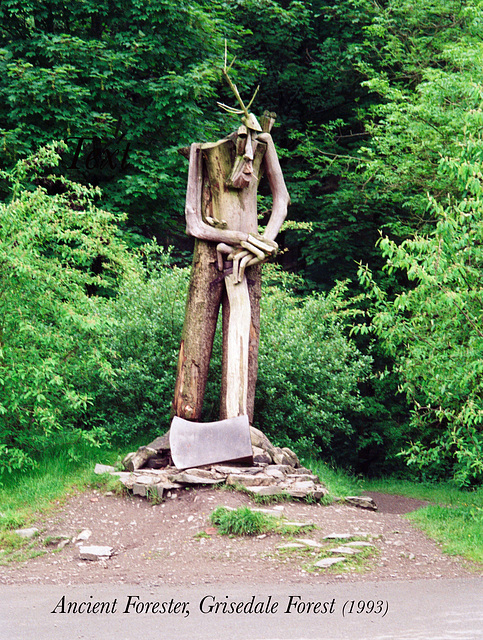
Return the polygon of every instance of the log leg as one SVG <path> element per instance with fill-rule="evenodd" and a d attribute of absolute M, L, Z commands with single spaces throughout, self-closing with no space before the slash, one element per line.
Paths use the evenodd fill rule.
<path fill-rule="evenodd" d="M 253 424 L 253 420 L 256 386 L 258 371 L 258 359 L 260 328 L 260 313 L 261 283 L 262 265 L 258 264 L 247 269 L 246 272 L 250 299 L 251 317 L 249 346 L 248 377 L 247 410 L 250 424 Z"/>
<path fill-rule="evenodd" d="M 217 320 L 224 284 L 217 267 L 216 245 L 200 240 L 196 240 L 191 276 L 178 361 L 177 377 L 171 414 L 186 419 L 200 421 L 203 401 Z"/>

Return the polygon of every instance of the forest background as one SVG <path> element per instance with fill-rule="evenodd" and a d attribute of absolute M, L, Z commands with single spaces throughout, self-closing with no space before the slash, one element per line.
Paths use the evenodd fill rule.
<path fill-rule="evenodd" d="M 167 431 L 192 246 L 183 231 L 187 162 L 177 151 L 192 142 L 215 141 L 239 125 L 215 104 L 234 101 L 222 79 L 224 41 L 237 59 L 231 71 L 243 97 L 260 85 L 253 112 L 276 111 L 278 120 L 273 132 L 292 203 L 281 237 L 278 264 L 264 266 L 260 363 L 254 423 L 274 441 L 366 475 L 396 473 L 421 479 L 451 479 L 463 488 L 479 485 L 483 475 L 483 244 L 482 168 L 483 164 L 483 2 L 479 0 L 313 0 L 217 0 L 189 2 L 169 0 L 84 0 L 80 2 L 1 0 L 0 11 L 0 478 L 32 468 L 41 454 L 61 448 L 74 459 L 82 446 L 123 445 Z M 217 419 L 220 344 L 215 345 L 204 419 Z M 270 209 L 270 196 L 262 189 L 259 206 L 261 227 Z"/>

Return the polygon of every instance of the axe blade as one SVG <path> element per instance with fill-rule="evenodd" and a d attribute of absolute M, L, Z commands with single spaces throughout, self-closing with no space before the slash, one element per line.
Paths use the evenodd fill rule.
<path fill-rule="evenodd" d="M 185 420 L 177 416 L 173 418 L 170 429 L 170 444 L 171 456 L 176 468 L 183 469 L 224 462 L 236 462 L 248 464 L 253 463 L 253 454 L 248 416 L 245 415 L 213 422 L 199 423 Z"/>

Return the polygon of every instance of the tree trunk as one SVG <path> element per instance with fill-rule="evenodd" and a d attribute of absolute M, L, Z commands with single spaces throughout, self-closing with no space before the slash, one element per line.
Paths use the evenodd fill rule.
<path fill-rule="evenodd" d="M 224 287 L 223 278 L 217 268 L 216 244 L 201 240 L 196 240 L 182 336 L 179 354 L 176 384 L 172 409 L 172 414 L 188 420 L 200 420 L 209 367 L 221 298 Z"/>

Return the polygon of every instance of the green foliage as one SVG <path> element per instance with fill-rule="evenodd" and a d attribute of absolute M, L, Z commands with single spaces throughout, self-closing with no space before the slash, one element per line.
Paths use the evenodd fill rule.
<path fill-rule="evenodd" d="M 179 344 L 183 322 L 188 279 L 188 271 L 172 265 L 169 253 L 161 251 L 154 244 L 144 248 L 144 265 L 125 279 L 116 297 L 108 301 L 106 311 L 112 321 L 104 337 L 110 348 L 108 357 L 113 374 L 111 378 L 99 382 L 91 418 L 94 423 L 102 425 L 120 442 L 130 442 L 142 434 L 156 436 L 169 430 L 170 410 L 174 390 Z"/>
<path fill-rule="evenodd" d="M 101 428 L 85 433 L 78 427 L 92 401 L 92 377 L 108 378 L 112 372 L 103 352 L 103 334 L 110 321 L 102 294 L 116 289 L 120 277 L 135 267 L 117 236 L 115 217 L 93 206 L 94 192 L 64 179 L 46 178 L 57 188 L 57 195 L 49 195 L 43 187 L 30 187 L 33 181 L 58 163 L 59 157 L 52 145 L 18 164 L 10 174 L 2 173 L 1 177 L 10 184 L 12 196 L 9 203 L 0 205 L 0 411 L 1 473 L 32 464 L 32 454 L 43 447 L 59 434 L 70 434 L 71 454 L 75 455 L 75 442 L 81 439 L 95 445 L 107 435 Z"/>
<path fill-rule="evenodd" d="M 259 511 L 253 511 L 247 507 L 241 507 L 234 510 L 230 510 L 224 507 L 219 507 L 210 514 L 210 521 L 217 527 L 219 532 L 223 535 L 244 535 L 248 536 L 261 534 L 272 530 L 276 527 L 278 522 L 274 517 Z"/>
<path fill-rule="evenodd" d="M 130 228 L 148 235 L 181 225 L 182 202 L 185 189 L 182 160 L 175 151 L 192 140 L 209 138 L 220 115 L 211 116 L 217 87 L 220 83 L 224 34 L 228 28 L 217 13 L 218 5 L 207 7 L 204 2 L 147 1 L 143 0 L 88 1 L 69 4 L 47 0 L 26 3 L 13 0 L 0 7 L 0 162 L 6 166 L 52 140 L 64 140 L 69 144 L 59 171 L 84 184 L 101 185 L 107 209 L 128 212 Z"/>
<path fill-rule="evenodd" d="M 303 236 L 287 235 L 287 242 L 298 249 L 305 274 L 326 287 L 336 280 L 355 276 L 355 261 L 367 260 L 377 269 L 381 264 L 375 245 L 379 229 L 384 229 L 394 237 L 404 239 L 416 231 L 427 230 L 436 222 L 427 209 L 426 193 L 458 195 L 458 184 L 449 176 L 438 172 L 440 156 L 454 153 L 470 131 L 475 135 L 481 128 L 480 104 L 482 75 L 480 26 L 482 15 L 481 2 L 435 0 L 426 4 L 413 0 L 390 0 L 384 3 L 338 3 L 336 8 L 324 7 L 323 14 L 328 24 L 333 13 L 340 22 L 342 44 L 339 49 L 330 35 L 331 51 L 345 56 L 336 71 L 344 76 L 327 91 L 341 90 L 346 102 L 333 112 L 327 111 L 324 118 L 313 111 L 293 127 L 287 142 L 286 173 L 293 202 L 291 216 L 312 222 L 312 232 Z M 348 27 L 346 20 L 358 10 L 361 15 Z"/>
<path fill-rule="evenodd" d="M 293 447 L 301 453 L 322 452 L 325 458 L 338 457 L 338 452 L 331 446 L 334 436 L 341 433 L 346 435 L 354 432 L 348 414 L 356 414 L 364 408 L 358 387 L 370 374 L 371 356 L 362 355 L 345 333 L 347 323 L 356 313 L 344 299 L 347 286 L 341 283 L 327 295 L 315 294 L 303 299 L 295 298 L 289 291 L 278 286 L 269 286 L 262 297 L 261 337 L 259 359 L 259 373 L 256 396 L 255 425 L 279 443 Z"/>
<path fill-rule="evenodd" d="M 483 267 L 481 245 L 483 234 L 483 204 L 481 182 L 481 140 L 469 139 L 457 158 L 442 159 L 440 170 L 458 183 L 465 196 L 461 199 L 449 198 L 441 203 L 431 196 L 428 203 L 432 213 L 438 221 L 435 230 L 427 236 L 416 236 L 399 244 L 382 237 L 379 245 L 385 258 L 387 271 L 402 270 L 412 284 L 392 300 L 376 283 L 366 266 L 360 268 L 360 280 L 370 287 L 376 303 L 373 319 L 373 328 L 394 360 L 403 391 L 413 407 L 412 426 L 420 436 L 404 452 L 408 463 L 435 477 L 450 474 L 462 487 L 483 479 L 483 395 L 481 363 L 483 355 L 483 335 L 481 328 L 483 315 L 481 271 Z"/>

